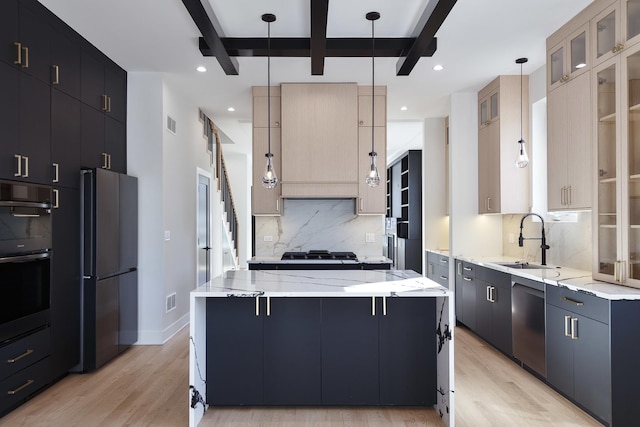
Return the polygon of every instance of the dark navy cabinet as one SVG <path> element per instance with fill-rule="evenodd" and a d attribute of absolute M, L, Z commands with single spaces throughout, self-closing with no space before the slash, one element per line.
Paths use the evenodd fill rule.
<path fill-rule="evenodd" d="M 308 298 L 297 297 L 267 298 L 220 297 L 207 299 L 207 400 L 210 405 L 393 405 L 430 406 L 436 403 L 436 377 L 435 298 L 384 298 L 380 297 Z"/>
<path fill-rule="evenodd" d="M 81 103 L 76 99 L 56 89 L 51 89 L 51 157 L 52 177 L 51 182 L 56 186 L 62 186 L 72 188 L 79 188 L 80 180 L 79 172 L 81 167 Z"/>
<path fill-rule="evenodd" d="M 476 282 L 476 331 L 478 335 L 507 355 L 512 355 L 512 327 L 511 304 L 511 278 L 510 274 L 483 267 L 476 266 L 475 276 Z"/>
<path fill-rule="evenodd" d="M 475 273 L 476 265 L 456 259 L 455 299 L 456 309 L 456 320 L 466 326 L 471 330 L 475 331 L 477 327 L 476 321 L 477 315 L 476 301 L 477 297 Z"/>

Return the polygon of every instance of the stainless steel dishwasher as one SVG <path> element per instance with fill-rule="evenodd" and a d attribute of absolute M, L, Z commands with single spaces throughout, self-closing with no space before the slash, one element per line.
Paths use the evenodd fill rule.
<path fill-rule="evenodd" d="M 513 355 L 527 368 L 546 378 L 545 331 L 545 284 L 516 276 L 512 276 L 512 341 Z"/>

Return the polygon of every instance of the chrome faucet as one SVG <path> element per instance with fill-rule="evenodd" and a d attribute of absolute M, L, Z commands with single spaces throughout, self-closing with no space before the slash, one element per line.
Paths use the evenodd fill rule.
<path fill-rule="evenodd" d="M 543 218 L 539 214 L 533 213 L 528 213 L 521 218 L 519 240 L 518 247 L 523 247 L 524 240 L 530 240 L 532 239 L 541 240 L 541 246 L 540 244 L 541 252 L 541 264 L 546 266 L 546 252 L 550 247 L 546 243 L 545 231 Z M 526 217 L 534 215 L 538 217 L 541 221 L 541 238 L 523 238 L 523 223 Z"/>

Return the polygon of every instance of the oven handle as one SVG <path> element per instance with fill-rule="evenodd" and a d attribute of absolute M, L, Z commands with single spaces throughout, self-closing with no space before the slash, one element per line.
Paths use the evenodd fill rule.
<path fill-rule="evenodd" d="M 3 200 L 5 201 L 0 201 L 0 207 L 23 207 L 36 208 L 51 209 L 51 203 L 45 202 L 46 203 L 36 202 L 13 201 Z"/>
<path fill-rule="evenodd" d="M 34 260 L 46 259 L 51 257 L 51 252 L 40 253 L 34 254 L 24 255 L 5 257 L 0 257 L 0 263 L 19 263 L 26 262 Z"/>

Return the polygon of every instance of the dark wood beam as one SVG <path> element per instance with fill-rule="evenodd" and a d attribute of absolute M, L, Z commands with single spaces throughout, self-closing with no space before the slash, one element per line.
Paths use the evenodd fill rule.
<path fill-rule="evenodd" d="M 371 38 L 328 38 L 326 44 L 325 57 L 371 57 Z M 229 55 L 233 57 L 239 57 L 254 56 L 267 57 L 266 38 L 221 38 L 222 42 Z M 307 38 L 271 38 L 271 57 L 311 57 L 311 40 Z M 376 38 L 375 57 L 399 57 L 414 44 L 415 38 Z M 437 48 L 437 39 L 433 38 L 426 48 L 422 51 L 421 56 L 426 57 L 432 56 Z M 213 53 L 204 39 L 200 37 L 199 46 L 202 56 L 213 56 Z"/>
<path fill-rule="evenodd" d="M 311 61 L 311 75 L 323 75 L 325 58 L 327 46 L 327 39 L 326 34 L 327 26 L 328 8 L 329 0 L 311 0 L 311 47 L 310 51 Z"/>
<path fill-rule="evenodd" d="M 420 20 L 413 33 L 416 38 L 413 44 L 402 56 L 398 61 L 396 67 L 397 76 L 405 76 L 410 74 L 423 52 L 429 45 L 438 30 L 455 4 L 457 0 L 431 0 L 428 4 Z"/>
<path fill-rule="evenodd" d="M 227 52 L 222 42 L 200 0 L 182 0 L 192 19 L 200 31 L 210 50 L 212 56 L 215 56 L 223 70 L 228 75 L 239 75 L 239 65 L 237 59 L 230 56 Z"/>

